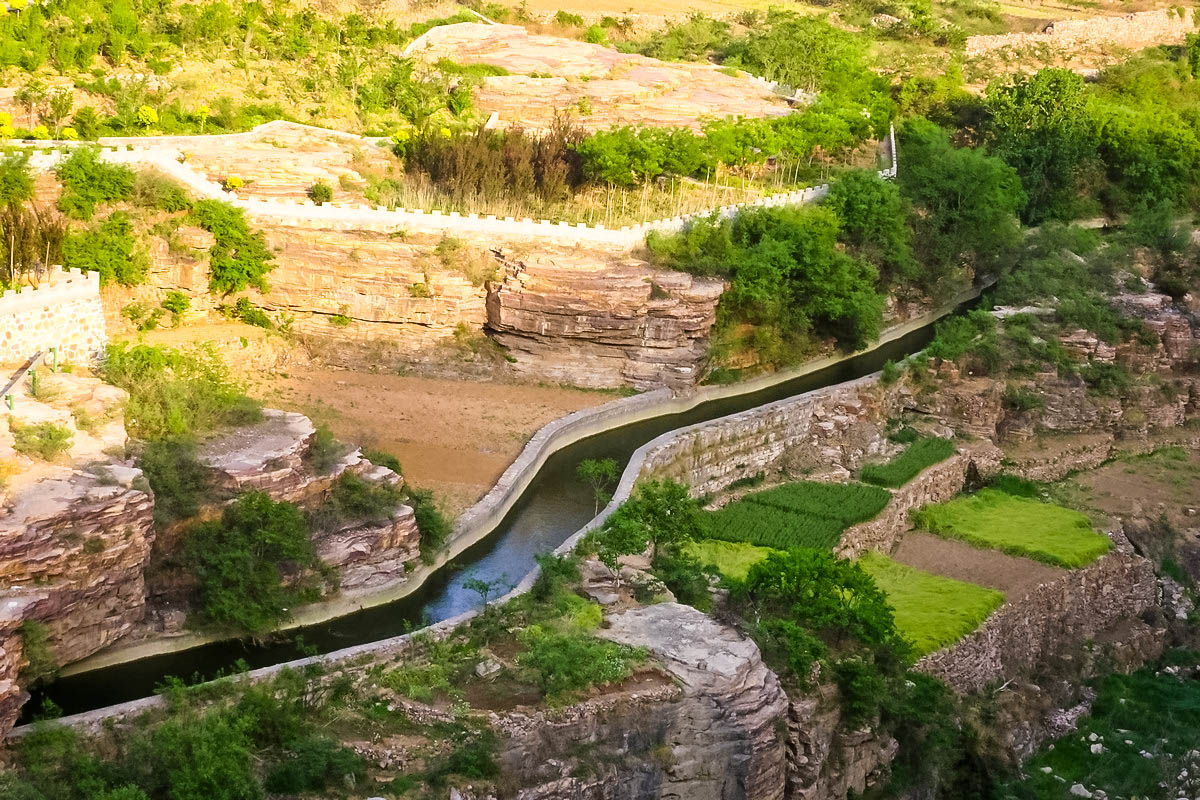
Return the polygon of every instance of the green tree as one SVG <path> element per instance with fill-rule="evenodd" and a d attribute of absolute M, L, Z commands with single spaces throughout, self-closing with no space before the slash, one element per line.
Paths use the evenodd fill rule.
<path fill-rule="evenodd" d="M 875 265 L 879 271 L 881 286 L 889 287 L 919 278 L 920 268 L 913 256 L 907 210 L 896 183 L 881 179 L 874 171 L 854 170 L 840 175 L 830 184 L 830 191 L 824 202 L 837 216 L 841 223 L 838 238 L 858 256 Z"/>
<path fill-rule="evenodd" d="M 611 498 L 610 489 L 619 477 L 619 464 L 614 458 L 605 459 L 586 459 L 578 464 L 576 468 L 576 476 L 592 489 L 594 501 L 594 514 L 598 514 L 601 505 L 608 503 Z"/>
<path fill-rule="evenodd" d="M 1082 174 L 1088 164 L 1097 158 L 1097 131 L 1089 110 L 1089 102 L 1082 77 L 1068 69 L 1042 69 L 1034 75 L 1015 75 L 989 85 L 986 98 L 989 114 L 988 137 L 993 152 L 1015 169 L 1021 178 L 1028 200 L 1023 213 L 1027 223 L 1038 223 L 1046 219 L 1071 219 L 1079 213 Z"/>
<path fill-rule="evenodd" d="M 57 89 L 49 92 L 47 108 L 41 115 L 41 120 L 53 129 L 55 138 L 59 138 L 62 128 L 62 123 L 71 112 L 74 100 L 72 91 L 65 89 Z"/>
<path fill-rule="evenodd" d="M 29 169 L 29 154 L 21 152 L 10 152 L 0 159 L 0 205 L 4 206 L 24 203 L 32 198 L 34 188 L 32 176 Z"/>
<path fill-rule="evenodd" d="M 118 283 L 125 286 L 137 285 L 144 281 L 149 262 L 147 255 L 139 246 L 134 236 L 132 221 L 127 213 L 118 211 L 111 214 L 97 225 L 85 231 L 69 234 L 63 245 L 63 260 L 67 267 L 99 272 L 102 284 Z"/>
<path fill-rule="evenodd" d="M 305 592 L 293 585 L 283 584 L 283 570 L 311 569 L 319 566 L 304 515 L 296 506 L 286 502 L 275 502 L 265 493 L 254 491 L 241 495 L 234 504 L 227 507 L 220 519 L 194 525 L 186 534 L 183 548 L 184 562 L 197 581 L 199 614 L 204 623 L 238 630 L 257 635 L 265 634 L 289 617 L 289 609 L 304 598 Z"/>
<path fill-rule="evenodd" d="M 865 571 L 854 562 L 838 558 L 827 552 L 806 548 L 796 548 L 786 551 L 775 551 L 751 567 L 744 582 L 738 589 L 739 600 L 761 617 L 793 620 L 824 636 L 830 636 L 839 641 L 848 636 L 866 645 L 879 645 L 891 643 L 898 639 L 891 608 L 884 594 Z"/>
<path fill-rule="evenodd" d="M 977 149 L 952 147 L 947 131 L 926 120 L 917 118 L 908 121 L 896 131 L 900 158 L 905 167 L 900 170 L 898 180 L 901 193 L 916 210 L 912 218 L 916 256 L 925 271 L 925 285 L 937 285 L 948 279 L 962 279 L 964 270 L 969 267 L 977 274 L 997 273 L 1009 260 L 1022 239 L 1017 214 L 1026 202 L 1020 179 L 1012 166 Z"/>

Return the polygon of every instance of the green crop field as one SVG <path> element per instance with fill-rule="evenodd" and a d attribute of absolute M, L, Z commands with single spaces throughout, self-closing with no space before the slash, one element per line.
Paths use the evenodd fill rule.
<path fill-rule="evenodd" d="M 722 574 L 730 578 L 743 579 L 751 566 L 764 558 L 770 553 L 772 549 L 741 542 L 734 542 L 709 539 L 704 539 L 688 543 L 684 549 L 686 554 L 699 560 L 702 564 L 715 566 Z"/>
<path fill-rule="evenodd" d="M 896 488 L 906 484 L 927 468 L 948 458 L 956 451 L 952 440 L 937 437 L 917 439 L 900 454 L 885 464 L 869 465 L 862 468 L 859 476 L 864 482 L 877 485 Z"/>
<path fill-rule="evenodd" d="M 706 516 L 706 532 L 709 538 L 776 548 L 809 547 L 828 550 L 837 544 L 843 531 L 851 525 L 871 519 L 885 507 L 891 496 L 886 490 L 860 484 L 830 484 L 811 482 L 798 482 L 749 495 L 739 501 Z"/>
<path fill-rule="evenodd" d="M 959 497 L 946 503 L 925 507 L 913 513 L 914 524 L 939 535 L 960 539 L 977 546 L 996 549 L 1011 555 L 1023 556 L 1054 565 L 1075 568 L 1091 563 L 1110 549 L 1111 543 L 1106 537 L 1094 531 L 1089 519 L 1081 513 L 1055 505 L 1012 495 L 992 489 L 984 489 L 973 495 Z"/>
<path fill-rule="evenodd" d="M 918 655 L 924 655 L 952 644 L 978 627 L 986 617 L 1004 603 L 1004 595 L 998 591 L 922 571 L 896 562 L 877 552 L 868 552 L 857 561 L 886 595 L 894 610 L 897 629 L 914 645 Z"/>

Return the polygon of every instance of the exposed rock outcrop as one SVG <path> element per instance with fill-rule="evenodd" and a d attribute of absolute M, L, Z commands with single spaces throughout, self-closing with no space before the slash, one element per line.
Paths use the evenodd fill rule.
<path fill-rule="evenodd" d="M 623 644 L 646 648 L 678 683 L 609 694 L 558 712 L 512 713 L 493 720 L 503 740 L 500 759 L 506 773 L 518 778 L 522 800 L 572 798 L 638 800 L 670 796 L 692 800 L 783 799 L 786 776 L 785 746 L 780 734 L 788 703 L 775 674 L 762 661 L 754 642 L 693 608 L 673 603 L 663 603 L 614 614 L 598 635 Z M 581 742 L 588 742 L 588 763 L 602 773 L 586 780 L 569 775 Z"/>
<path fill-rule="evenodd" d="M 504 280 L 492 286 L 487 298 L 487 326 L 515 360 L 516 371 L 534 377 L 589 387 L 688 388 L 698 380 L 723 283 L 717 279 L 697 278 L 681 272 L 657 270 L 638 260 L 608 261 L 562 252 L 506 262 Z"/>

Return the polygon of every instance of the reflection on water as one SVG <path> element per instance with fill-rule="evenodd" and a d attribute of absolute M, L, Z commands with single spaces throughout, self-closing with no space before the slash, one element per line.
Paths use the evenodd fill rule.
<path fill-rule="evenodd" d="M 514 584 L 534 566 L 534 556 L 554 549 L 594 516 L 592 491 L 573 476 L 577 462 L 589 458 L 615 458 L 624 466 L 638 447 L 665 432 L 875 372 L 889 359 L 898 359 L 923 347 L 932 335 L 932 326 L 831 367 L 748 395 L 707 402 L 691 411 L 659 417 L 598 435 L 574 444 L 550 457 L 517 505 L 489 537 L 431 578 L 418 592 L 401 600 L 297 631 L 306 646 L 325 652 L 393 636 L 431 622 L 448 618 L 479 604 L 478 594 L 461 586 L 470 576 L 489 581 L 501 578 Z M 178 653 L 166 654 L 64 678 L 35 692 L 25 710 L 34 712 L 47 697 L 69 714 L 147 696 L 166 675 L 211 677 L 243 660 L 253 669 L 302 656 L 292 638 L 282 642 L 259 644 L 238 641 L 217 643 Z"/>

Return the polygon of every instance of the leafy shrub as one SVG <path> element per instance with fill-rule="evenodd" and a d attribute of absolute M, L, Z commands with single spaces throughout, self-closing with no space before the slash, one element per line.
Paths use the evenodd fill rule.
<path fill-rule="evenodd" d="M 274 501 L 265 493 L 253 491 L 241 495 L 234 504 L 227 507 L 220 519 L 196 524 L 186 532 L 183 547 L 183 561 L 198 582 L 198 616 L 204 624 L 256 634 L 267 633 L 288 617 L 288 609 L 303 601 L 307 595 L 302 587 L 284 585 L 281 570 L 311 568 L 319 566 L 304 516 L 293 504 Z"/>
<path fill-rule="evenodd" d="M 633 673 L 634 667 L 646 659 L 647 651 L 600 640 L 585 634 L 549 632 L 535 625 L 524 630 L 520 636 L 528 649 L 518 656 L 518 664 L 532 671 L 539 687 L 547 697 L 553 701 L 566 699 L 573 694 L 597 685 L 606 685 L 622 681 Z"/>
<path fill-rule="evenodd" d="M 865 571 L 856 563 L 814 549 L 797 548 L 787 551 L 775 551 L 749 568 L 745 582 L 735 588 L 737 602 L 752 605 L 762 617 L 790 620 L 823 637 L 841 638 L 847 635 L 866 645 L 893 644 L 897 639 L 892 610 L 884 594 Z"/>
<path fill-rule="evenodd" d="M 98 225 L 81 232 L 69 234 L 63 244 L 64 265 L 70 268 L 99 272 L 101 284 L 107 285 L 114 282 L 127 286 L 143 283 L 149 264 L 147 256 L 137 245 L 132 223 L 128 215 L 123 212 L 113 212 Z"/>
<path fill-rule="evenodd" d="M 414 510 L 416 523 L 420 534 L 420 548 L 423 559 L 428 562 L 432 561 L 433 557 L 446 541 L 451 531 L 450 523 L 437 507 L 432 491 L 416 489 L 410 486 L 407 490 L 407 500 Z"/>
<path fill-rule="evenodd" d="M 21 653 L 26 662 L 20 673 L 21 685 L 27 688 L 53 678 L 57 673 L 59 666 L 56 657 L 50 644 L 49 632 L 45 624 L 38 621 L 28 619 L 21 622 L 17 630 L 21 641 Z"/>
<path fill-rule="evenodd" d="M 17 453 L 49 462 L 55 461 L 69 450 L 72 444 L 73 434 L 69 428 L 50 422 L 25 425 L 10 417 L 9 426 L 13 436 L 13 448 Z"/>
<path fill-rule="evenodd" d="M 234 318 L 246 324 L 270 330 L 274 327 L 271 319 L 265 312 L 251 304 L 248 298 L 240 297 L 229 312 Z"/>
<path fill-rule="evenodd" d="M 337 440 L 327 425 L 319 425 L 303 458 L 306 465 L 315 472 L 319 474 L 328 474 L 350 450 L 349 446 Z"/>
<path fill-rule="evenodd" d="M 160 796 L 169 788 L 169 796 L 175 800 L 260 800 L 262 792 L 255 774 L 255 760 L 248 733 L 231 714 L 203 714 L 175 720 L 170 720 L 142 737 L 135 747 L 144 770 L 149 773 L 143 780 L 154 789 L 153 796 Z"/>
<path fill-rule="evenodd" d="M 204 435 L 224 427 L 249 424 L 261 420 L 261 407 L 232 383 L 224 366 L 212 348 L 200 347 L 187 351 L 121 343 L 109 345 L 100 366 L 101 373 L 105 380 L 127 391 L 130 397 L 126 407 L 125 424 L 131 436 L 143 439 L 165 439 Z"/>
<path fill-rule="evenodd" d="M 185 440 L 155 440 L 146 443 L 138 462 L 154 494 L 155 502 L 154 515 L 156 524 L 161 526 L 196 515 L 210 492 L 210 472 L 197 459 L 195 445 Z"/>
<path fill-rule="evenodd" d="M 242 210 L 222 201 L 207 199 L 196 203 L 192 211 L 196 223 L 214 236 L 215 244 L 210 250 L 210 288 L 215 292 L 227 295 L 252 287 L 264 292 L 268 289 L 265 276 L 273 267 L 273 256 L 261 233 L 251 231 Z"/>
<path fill-rule="evenodd" d="M 180 291 L 172 290 L 167 292 L 165 297 L 161 304 L 163 308 L 170 312 L 177 317 L 185 313 L 191 307 L 190 298 Z"/>
<path fill-rule="evenodd" d="M 333 198 L 333 192 L 331 187 L 323 181 L 317 181 L 308 188 L 307 195 L 317 206 L 332 202 Z"/>
<path fill-rule="evenodd" d="M 915 429 L 906 425 L 888 436 L 889 441 L 900 444 L 911 444 L 917 441 L 920 437 L 920 433 Z"/>
<path fill-rule="evenodd" d="M 907 447 L 904 452 L 885 464 L 864 466 L 860 472 L 860 479 L 867 483 L 895 488 L 905 485 L 927 468 L 948 458 L 955 453 L 954 442 L 937 436 L 918 440 Z"/>
<path fill-rule="evenodd" d="M 854 655 L 837 660 L 834 666 L 834 675 L 838 688 L 844 723 L 853 728 L 859 727 L 878 715 L 887 688 L 886 681 L 874 664 L 860 656 Z"/>
<path fill-rule="evenodd" d="M 135 179 L 133 171 L 126 166 L 109 164 L 101 160 L 98 149 L 84 146 L 73 151 L 70 157 L 57 166 L 55 172 L 65 188 L 58 202 L 59 208 L 69 216 L 89 220 L 93 215 L 97 205 L 119 202 L 129 199 L 133 192 Z"/>
<path fill-rule="evenodd" d="M 266 790 L 273 793 L 292 795 L 307 792 L 317 792 L 332 784 L 337 785 L 352 784 L 366 777 L 366 762 L 354 751 L 325 736 L 311 735 L 289 743 L 286 758 L 272 766 L 268 772 L 263 784 Z"/>
<path fill-rule="evenodd" d="M 329 527 L 349 520 L 380 523 L 393 518 L 403 497 L 403 491 L 392 484 L 370 482 L 347 470 L 341 474 L 332 486 L 324 504 L 314 514 L 314 527 Z"/>
<path fill-rule="evenodd" d="M 140 206 L 172 213 L 191 210 L 192 204 L 185 189 L 173 179 L 156 171 L 140 171 L 136 176 L 132 189 L 131 201 Z"/>
<path fill-rule="evenodd" d="M 29 167 L 29 153 L 11 152 L 0 158 L 0 205 L 20 204 L 32 199 L 34 191 L 33 179 Z"/>

